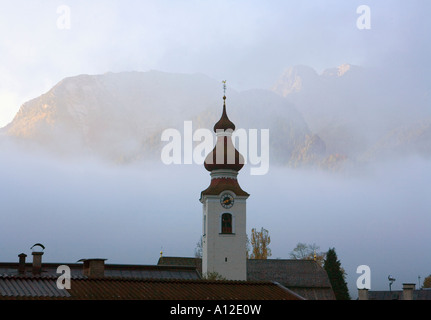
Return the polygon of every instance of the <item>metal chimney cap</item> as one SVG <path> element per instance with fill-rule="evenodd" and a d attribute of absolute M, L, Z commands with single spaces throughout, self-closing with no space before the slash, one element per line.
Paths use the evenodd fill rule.
<path fill-rule="evenodd" d="M 44 245 L 40 243 L 37 243 L 33 245 L 30 249 L 34 250 L 32 251 L 35 252 L 44 252 L 42 251 L 46 248 L 45 247 Z"/>

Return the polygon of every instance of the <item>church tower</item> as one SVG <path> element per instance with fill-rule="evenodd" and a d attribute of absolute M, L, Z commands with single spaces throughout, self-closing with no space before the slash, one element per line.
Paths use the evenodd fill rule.
<path fill-rule="evenodd" d="M 202 269 L 203 276 L 215 272 L 228 280 L 246 280 L 247 274 L 246 266 L 247 262 L 246 244 L 247 240 L 246 231 L 246 201 L 250 194 L 241 189 L 237 179 L 237 175 L 244 165 L 244 158 L 234 147 L 232 141 L 232 133 L 235 129 L 235 125 L 229 120 L 226 110 L 226 96 L 224 96 L 223 112 L 221 117 L 214 127 L 217 138 L 215 148 L 206 156 L 204 167 L 210 172 L 211 180 L 210 186 L 201 193 L 200 201 L 203 205 Z"/>

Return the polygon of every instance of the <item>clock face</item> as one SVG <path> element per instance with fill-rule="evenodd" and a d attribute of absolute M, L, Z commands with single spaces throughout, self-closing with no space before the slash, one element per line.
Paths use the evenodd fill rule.
<path fill-rule="evenodd" d="M 231 194 L 227 193 L 223 193 L 220 199 L 220 201 L 221 205 L 225 208 L 231 208 L 233 206 L 234 202 L 234 198 Z"/>

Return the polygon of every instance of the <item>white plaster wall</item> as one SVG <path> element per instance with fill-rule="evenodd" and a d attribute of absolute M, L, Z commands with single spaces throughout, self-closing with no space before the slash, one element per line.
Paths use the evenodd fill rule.
<path fill-rule="evenodd" d="M 220 196 L 204 196 L 203 201 L 203 215 L 207 216 L 202 220 L 207 222 L 203 227 L 204 234 L 203 239 L 202 273 L 215 272 L 230 280 L 246 280 L 246 197 L 238 197 L 234 195 L 235 200 L 232 208 L 226 209 L 221 206 L 220 201 Z M 231 213 L 233 217 L 233 234 L 221 234 L 221 215 L 224 213 Z"/>

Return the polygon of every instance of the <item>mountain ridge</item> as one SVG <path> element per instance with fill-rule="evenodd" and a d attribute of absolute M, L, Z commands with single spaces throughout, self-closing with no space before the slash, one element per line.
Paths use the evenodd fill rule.
<path fill-rule="evenodd" d="M 159 157 L 163 144 L 160 140 L 161 133 L 164 129 L 175 128 L 181 131 L 184 121 L 192 121 L 195 128 L 211 128 L 221 115 L 222 105 L 221 86 L 219 82 L 201 74 L 175 74 L 156 71 L 149 72 L 131 72 L 109 73 L 101 75 L 80 75 L 63 79 L 47 92 L 23 104 L 13 121 L 2 130 L 9 136 L 40 145 L 56 153 L 72 153 L 85 151 L 119 162 Z M 326 156 L 323 148 L 300 149 L 300 145 L 311 144 L 307 140 L 312 134 L 302 116 L 290 103 L 269 90 L 255 89 L 238 92 L 228 87 L 227 96 L 227 105 L 229 117 L 241 128 L 271 129 L 270 149 L 272 162 L 288 164 L 292 157 L 297 158 L 294 153 L 301 149 L 303 158 L 309 158 L 308 163 L 313 163 Z"/>
<path fill-rule="evenodd" d="M 398 104 L 396 91 L 391 97 L 381 96 L 377 92 L 389 92 L 392 84 L 387 84 L 376 87 L 382 76 L 372 80 L 375 70 L 347 64 L 326 69 L 319 74 L 312 68 L 304 65 L 291 67 L 285 70 L 270 90 L 256 89 L 237 91 L 228 87 L 226 104 L 230 119 L 240 128 L 270 129 L 270 158 L 272 163 L 296 167 L 317 167 L 336 171 L 349 163 L 366 162 L 390 155 L 396 156 L 413 153 L 429 156 L 431 151 L 427 141 L 431 131 L 429 118 L 415 115 L 405 116 L 406 111 L 401 108 L 408 95 Z M 0 135 L 35 145 L 55 154 L 92 154 L 111 161 L 122 163 L 159 159 L 163 143 L 159 140 L 164 129 L 174 128 L 182 132 L 184 121 L 192 121 L 194 130 L 200 128 L 212 129 L 213 124 L 220 118 L 222 107 L 222 90 L 220 82 L 200 73 L 190 74 L 170 73 L 153 70 L 146 72 L 136 71 L 90 75 L 85 74 L 64 78 L 45 93 L 24 103 L 11 123 L 0 129 Z M 417 113 L 423 112 L 423 106 L 418 102 Z M 401 112 L 400 116 L 393 112 L 392 107 Z"/>

